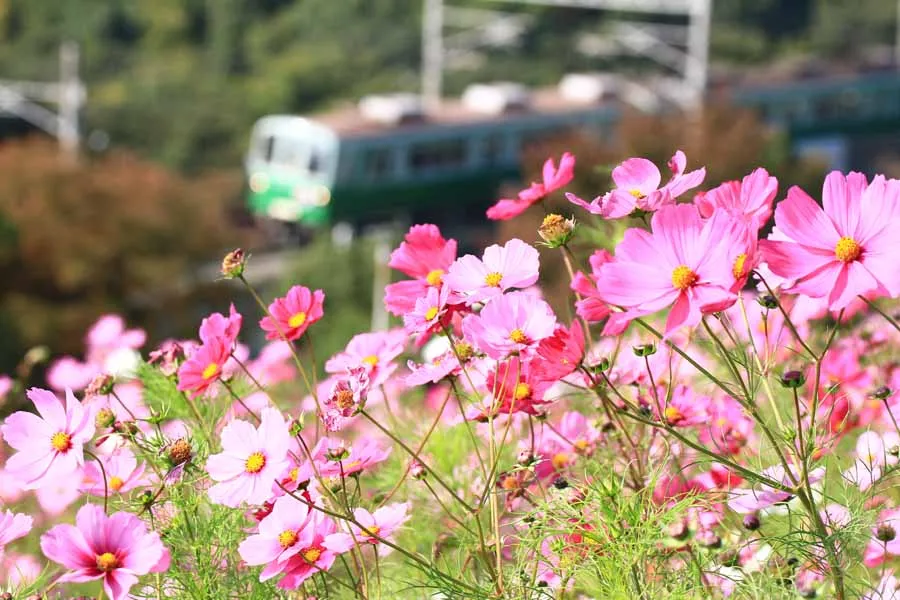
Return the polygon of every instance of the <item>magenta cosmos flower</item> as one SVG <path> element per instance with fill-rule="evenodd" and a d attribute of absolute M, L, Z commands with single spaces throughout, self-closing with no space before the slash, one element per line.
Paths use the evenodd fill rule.
<path fill-rule="evenodd" d="M 560 159 L 557 169 L 552 158 L 548 158 L 543 166 L 542 174 L 543 182 L 533 182 L 529 188 L 520 191 L 516 199 L 502 199 L 487 210 L 487 217 L 494 220 L 508 220 L 522 213 L 532 205 L 538 202 L 551 193 L 564 187 L 570 183 L 574 176 L 575 157 L 566 151 Z"/>
<path fill-rule="evenodd" d="M 755 224 L 756 229 L 762 227 L 772 214 L 772 205 L 778 189 L 778 183 L 776 178 L 769 175 L 765 169 L 757 168 L 740 182 L 736 181 L 725 182 L 715 188 L 704 193 L 698 193 L 695 199 L 695 203 L 703 217 L 711 217 L 717 208 L 725 210 L 734 217 L 744 219 Z"/>
<path fill-rule="evenodd" d="M 273 496 L 273 485 L 289 465 L 287 457 L 291 439 L 288 426 L 279 410 L 272 408 L 261 410 L 261 423 L 257 429 L 247 421 L 235 420 L 225 426 L 221 434 L 222 452 L 209 457 L 206 468 L 211 478 L 217 482 L 207 491 L 212 502 L 236 508 L 243 502 L 250 504 L 262 504 Z"/>
<path fill-rule="evenodd" d="M 870 185 L 862 173 L 851 173 L 847 176 L 835 171 L 827 176 L 823 190 L 823 208 L 798 187 L 791 188 L 786 199 L 778 204 L 775 211 L 776 228 L 768 239 L 760 242 L 764 258 L 772 272 L 777 276 L 785 278 L 785 291 L 817 298 L 827 297 L 830 310 L 841 310 L 859 295 L 889 296 L 896 297 L 900 292 L 900 267 L 897 258 L 900 252 L 900 239 L 895 230 L 900 218 L 900 181 L 886 179 L 877 175 Z"/>
<path fill-rule="evenodd" d="M 91 413 L 77 400 L 71 390 L 67 390 L 65 407 L 52 392 L 37 388 L 30 388 L 26 395 L 34 404 L 40 416 L 22 410 L 7 417 L 2 428 L 3 438 L 18 452 L 9 458 L 6 464 L 6 471 L 15 478 L 21 481 L 26 489 L 37 489 L 49 481 L 63 479 L 72 475 L 84 464 L 83 446 L 94 436 L 95 426 Z"/>
<path fill-rule="evenodd" d="M 495 359 L 504 359 L 511 355 L 528 351 L 535 348 L 540 341 L 554 334 L 557 319 L 550 306 L 535 295 L 525 292 L 512 292 L 495 299 L 486 305 L 478 315 L 469 315 L 463 319 L 462 328 L 466 338 L 471 340 L 488 356 Z"/>
<path fill-rule="evenodd" d="M 438 288 L 442 286 L 444 276 L 456 257 L 457 251 L 457 243 L 455 239 L 445 240 L 436 225 L 424 224 L 411 227 L 404 240 L 391 254 L 389 266 L 400 271 L 413 279 L 396 282 L 386 285 L 384 303 L 388 311 L 396 316 L 401 316 L 413 310 L 416 299 L 424 296 L 429 288 Z"/>
<path fill-rule="evenodd" d="M 355 335 L 343 351 L 335 355 L 326 362 L 325 369 L 328 373 L 336 374 L 342 374 L 355 367 L 364 367 L 369 375 L 371 387 L 377 387 L 385 383 L 397 368 L 395 360 L 403 351 L 406 340 L 406 333 L 401 329 L 384 332 L 370 332 Z"/>
<path fill-rule="evenodd" d="M 643 158 L 629 158 L 614 169 L 611 175 L 616 188 L 604 195 L 596 198 L 589 203 L 571 193 L 565 194 L 570 202 L 606 219 L 615 219 L 628 216 L 636 209 L 646 211 L 655 211 L 663 206 L 672 204 L 680 195 L 700 185 L 706 177 L 705 167 L 685 174 L 686 164 L 686 156 L 679 149 L 667 163 L 673 176 L 665 186 L 660 187 L 661 179 L 660 171 L 650 160 Z"/>
<path fill-rule="evenodd" d="M 301 286 L 293 286 L 288 292 L 284 298 L 278 298 L 269 305 L 268 310 L 270 315 L 263 318 L 260 322 L 260 326 L 266 333 L 266 340 L 295 340 L 300 338 L 309 326 L 323 317 L 324 292 L 320 290 L 312 291 L 308 288 Z"/>
<path fill-rule="evenodd" d="M 205 393 L 220 377 L 226 364 L 230 358 L 233 348 L 231 343 L 226 337 L 211 337 L 208 341 L 194 350 L 187 359 L 179 368 L 177 373 L 178 381 L 178 390 L 188 392 L 192 399 Z"/>
<path fill-rule="evenodd" d="M 370 512 L 364 508 L 356 508 L 353 512 L 354 518 L 360 524 L 350 523 L 351 537 L 359 544 L 380 544 L 379 538 L 389 540 L 399 527 L 411 517 L 408 513 L 409 503 L 396 503 L 376 509 L 374 513 Z M 384 555 L 390 552 L 390 548 L 382 544 L 379 554 Z"/>
<path fill-rule="evenodd" d="M 537 281 L 539 273 L 539 256 L 537 250 L 519 239 L 513 238 L 503 246 L 493 245 L 485 249 L 482 260 L 470 254 L 459 258 L 450 267 L 445 283 L 455 292 L 463 296 L 468 304 L 486 301 L 514 288 L 525 288 L 532 285 Z"/>
<path fill-rule="evenodd" d="M 282 589 L 296 589 L 308 578 L 319 572 L 326 571 L 330 569 L 338 555 L 347 551 L 353 547 L 353 540 L 348 534 L 338 532 L 336 524 L 321 512 L 313 511 L 304 527 L 297 533 L 298 537 L 294 543 L 299 550 L 285 562 L 284 576 L 277 585 Z"/>
<path fill-rule="evenodd" d="M 287 560 L 304 550 L 300 542 L 301 535 L 311 516 L 307 505 L 288 495 L 279 498 L 274 502 L 271 512 L 260 521 L 257 533 L 248 537 L 239 545 L 239 552 L 243 560 L 250 566 L 265 565 L 260 575 L 260 581 L 271 579 L 284 571 Z"/>
<path fill-rule="evenodd" d="M 227 347 L 232 348 L 237 339 L 242 323 L 242 315 L 237 312 L 233 304 L 230 307 L 229 317 L 226 317 L 220 313 L 213 313 L 202 320 L 199 330 L 199 337 L 202 343 L 206 343 L 215 338 L 220 338 L 224 340 Z"/>
<path fill-rule="evenodd" d="M 666 325 L 666 336 L 683 326 L 696 326 L 703 314 L 722 311 L 736 301 L 736 295 L 730 291 L 735 281 L 734 270 L 739 261 L 742 268 L 746 254 L 744 228 L 735 227 L 735 222 L 724 212 L 718 210 L 712 219 L 703 220 L 694 205 L 683 204 L 664 207 L 653 215 L 650 232 L 634 228 L 627 230 L 616 250 L 615 260 L 600 266 L 597 284 L 602 299 L 607 303 L 624 307 L 628 311 L 613 314 L 607 324 L 605 333 L 620 331 L 631 319 L 654 313 L 672 305 Z"/>
<path fill-rule="evenodd" d="M 128 597 L 128 592 L 138 581 L 139 576 L 164 571 L 168 568 L 170 556 L 156 532 L 148 532 L 144 523 L 131 513 L 119 512 L 107 517 L 100 506 L 88 504 L 79 509 L 76 518 L 76 526 L 65 524 L 55 526 L 41 538 L 41 548 L 46 557 L 70 570 L 57 580 L 63 582 L 86 582 L 103 578 L 103 587 L 110 600 L 123 600 Z"/>

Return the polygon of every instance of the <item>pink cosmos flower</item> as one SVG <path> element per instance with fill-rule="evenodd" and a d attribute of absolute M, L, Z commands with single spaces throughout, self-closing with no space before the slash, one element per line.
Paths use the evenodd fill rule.
<path fill-rule="evenodd" d="M 537 454 L 542 459 L 535 467 L 535 473 L 542 478 L 550 477 L 576 463 L 579 457 L 590 456 L 594 451 L 601 436 L 600 432 L 588 422 L 584 415 L 576 411 L 569 411 L 561 418 L 554 431 L 550 430 L 545 430 L 538 440 L 536 447 Z"/>
<path fill-rule="evenodd" d="M 246 421 L 234 420 L 221 431 L 222 452 L 209 457 L 205 468 L 216 483 L 207 491 L 212 502 L 236 508 L 243 502 L 250 504 L 261 504 L 272 497 L 272 486 L 288 466 L 287 455 L 291 440 L 290 432 L 281 412 L 273 408 L 261 410 L 261 423 L 257 429 Z"/>
<path fill-rule="evenodd" d="M 487 218 L 494 220 L 509 220 L 527 210 L 530 206 L 538 202 L 551 193 L 568 185 L 574 177 L 575 157 L 566 151 L 561 157 L 558 170 L 550 157 L 544 163 L 542 173 L 543 179 L 541 183 L 533 182 L 530 187 L 519 192 L 517 199 L 502 199 L 487 210 Z"/>
<path fill-rule="evenodd" d="M 84 582 L 102 579 L 104 591 L 110 600 L 125 600 L 131 587 L 137 583 L 139 576 L 166 571 L 171 557 L 156 532 L 148 532 L 145 524 L 131 513 L 119 512 L 107 517 L 100 506 L 87 504 L 78 511 L 76 518 L 76 526 L 65 524 L 56 526 L 41 537 L 41 550 L 49 559 L 66 567 L 70 571 L 59 577 L 58 582 Z"/>
<path fill-rule="evenodd" d="M 732 490 L 728 505 L 733 511 L 739 514 L 747 514 L 759 511 L 780 503 L 785 503 L 794 498 L 791 494 L 771 487 L 767 485 L 760 485 L 756 488 L 743 488 Z M 763 470 L 763 475 L 774 481 L 778 481 L 787 486 L 794 485 L 792 480 L 785 472 L 784 468 L 780 465 L 776 465 Z M 816 484 L 825 477 L 825 467 L 820 467 L 810 471 L 808 475 L 810 484 Z M 795 467 L 791 466 L 792 474 L 795 481 L 799 474 Z"/>
<path fill-rule="evenodd" d="M 601 300 L 597 282 L 599 271 L 602 265 L 612 261 L 613 257 L 605 250 L 596 250 L 589 259 L 592 273 L 588 276 L 580 272 L 576 273 L 570 285 L 571 289 L 582 297 L 575 304 L 577 315 L 588 322 L 600 322 L 610 314 L 610 307 Z"/>
<path fill-rule="evenodd" d="M 284 571 L 287 561 L 302 551 L 305 547 L 300 544 L 303 533 L 311 518 L 309 507 L 291 496 L 285 495 L 275 500 L 270 513 L 260 521 L 257 533 L 248 537 L 239 546 L 239 552 L 243 560 L 250 566 L 266 565 L 260 575 L 259 581 L 266 581 L 276 576 Z"/>
<path fill-rule="evenodd" d="M 35 495 L 39 505 L 44 514 L 50 517 L 57 517 L 63 514 L 77 501 L 81 498 L 80 483 L 83 477 L 83 469 L 79 468 L 75 473 L 65 478 L 56 478 L 45 482 L 36 490 Z"/>
<path fill-rule="evenodd" d="M 539 272 L 539 256 L 537 250 L 521 240 L 513 238 L 502 247 L 496 244 L 486 248 L 481 260 L 472 255 L 466 255 L 456 260 L 451 266 L 445 280 L 446 284 L 455 292 L 465 297 L 467 305 L 487 301 L 511 289 L 529 287 L 537 281 Z"/>
<path fill-rule="evenodd" d="M 321 417 L 328 431 L 333 432 L 342 429 L 348 419 L 358 413 L 365 405 L 367 395 L 369 388 L 369 377 L 364 368 L 359 367 L 349 370 L 346 376 L 338 378 L 333 384 L 329 394 L 322 402 L 322 413 Z"/>
<path fill-rule="evenodd" d="M 612 314 L 604 333 L 619 333 L 632 318 L 648 315 L 672 305 L 666 325 L 667 337 L 680 327 L 697 325 L 703 315 L 723 310 L 735 302 L 736 296 L 731 290 L 734 283 L 732 255 L 745 239 L 730 217 L 719 211 L 711 219 L 703 220 L 694 205 L 665 206 L 653 215 L 650 232 L 634 228 L 626 230 L 623 241 L 617 246 L 615 260 L 601 266 L 597 284 L 602 299 L 608 303 L 625 307 L 628 312 Z"/>
<path fill-rule="evenodd" d="M 362 507 L 354 509 L 353 514 L 355 519 L 362 527 L 354 523 L 350 523 L 351 537 L 361 544 L 380 544 L 379 538 L 389 540 L 399 527 L 410 518 L 408 503 L 396 503 L 376 509 L 374 514 Z M 391 548 L 381 543 L 379 554 L 383 556 L 389 553 Z"/>
<path fill-rule="evenodd" d="M 310 325 L 321 319 L 324 313 L 323 306 L 325 296 L 322 290 L 312 291 L 308 288 L 301 286 L 293 286 L 283 298 L 278 298 L 269 305 L 268 310 L 270 315 L 263 318 L 260 322 L 260 326 L 266 333 L 266 340 L 285 340 L 290 341 L 299 339 Z"/>
<path fill-rule="evenodd" d="M 7 509 L 4 513 L 0 513 L 0 555 L 3 555 L 3 548 L 8 544 L 15 540 L 25 536 L 30 532 L 33 524 L 33 518 L 25 514 L 17 514 Z"/>
<path fill-rule="evenodd" d="M 353 540 L 349 535 L 337 532 L 337 527 L 333 520 L 317 511 L 313 511 L 310 515 L 308 522 L 298 533 L 298 537 L 295 544 L 298 548 L 297 552 L 284 563 L 284 576 L 278 583 L 278 587 L 282 589 L 297 589 L 305 580 L 319 572 L 326 571 L 330 569 L 338 555 L 349 550 L 353 547 Z"/>
<path fill-rule="evenodd" d="M 6 585 L 15 589 L 29 585 L 38 579 L 42 572 L 42 567 L 34 557 L 28 554 L 8 553 L 4 553 L 0 565 L 0 571 L 7 574 Z"/>
<path fill-rule="evenodd" d="M 206 343 L 215 338 L 220 338 L 224 340 L 227 347 L 232 348 L 236 342 L 242 323 L 242 315 L 237 312 L 233 304 L 230 307 L 230 312 L 228 318 L 220 313 L 213 313 L 202 320 L 199 330 L 199 337 L 202 343 Z"/>
<path fill-rule="evenodd" d="M 503 359 L 513 354 L 533 350 L 542 339 L 553 335 L 556 324 L 556 317 L 548 304 L 534 295 L 523 292 L 513 292 L 496 298 L 486 305 L 478 315 L 468 315 L 463 319 L 462 326 L 465 337 L 471 340 L 486 354 L 492 358 Z"/>
<path fill-rule="evenodd" d="M 741 452 L 749 443 L 751 448 L 755 440 L 754 421 L 738 402 L 732 398 L 727 396 L 712 399 L 707 405 L 708 421 L 707 427 L 700 427 L 698 436 L 701 442 L 721 453 L 735 455 Z"/>
<path fill-rule="evenodd" d="M 861 596 L 861 600 L 900 600 L 900 580 L 894 575 L 893 571 L 888 570 L 881 577 L 875 589 Z"/>
<path fill-rule="evenodd" d="M 448 376 L 459 372 L 461 367 L 455 352 L 451 349 L 444 352 L 432 359 L 421 364 L 417 364 L 410 360 L 407 365 L 410 372 L 403 381 L 410 387 L 422 385 L 426 383 L 436 383 Z"/>
<path fill-rule="evenodd" d="M 340 440 L 323 437 L 312 450 L 311 454 L 322 477 L 340 477 L 342 473 L 346 476 L 366 470 L 383 461 L 391 454 L 391 448 L 383 449 L 372 438 L 363 438 L 359 439 L 349 446 Z"/>
<path fill-rule="evenodd" d="M 291 364 L 292 352 L 289 342 L 276 341 L 265 344 L 256 359 L 247 364 L 248 369 L 263 386 L 267 386 L 290 380 L 296 375 L 296 368 Z"/>
<path fill-rule="evenodd" d="M 487 393 L 495 400 L 492 404 L 494 415 L 501 415 L 521 412 L 534 415 L 540 413 L 543 406 L 548 402 L 545 398 L 545 393 L 555 381 L 541 379 L 536 361 L 522 362 L 516 356 L 507 361 L 499 364 L 488 373 L 486 383 Z"/>
<path fill-rule="evenodd" d="M 765 169 L 757 168 L 741 181 L 728 181 L 715 188 L 704 193 L 698 193 L 694 202 L 697 206 L 701 215 L 705 218 L 711 217 L 716 209 L 722 209 L 735 217 L 754 224 L 757 230 L 767 222 L 772 213 L 772 207 L 774 199 L 777 194 L 778 184 L 777 179 L 769 175 Z"/>
<path fill-rule="evenodd" d="M 71 476 L 84 464 L 83 446 L 93 437 L 95 429 L 93 415 L 82 406 L 70 390 L 66 390 L 65 407 L 52 392 L 32 387 L 26 395 L 34 404 L 40 416 L 25 412 L 17 412 L 7 417 L 2 427 L 2 434 L 7 443 L 18 451 L 6 463 L 6 471 L 21 481 L 26 489 L 36 489 L 50 481 Z"/>
<path fill-rule="evenodd" d="M 416 299 L 423 297 L 429 288 L 442 286 L 444 276 L 456 257 L 457 251 L 457 241 L 452 239 L 445 241 L 437 226 L 429 224 L 412 226 L 399 247 L 392 252 L 389 266 L 402 272 L 413 279 L 393 283 L 386 286 L 384 302 L 388 311 L 396 316 L 401 316 L 413 310 Z"/>
<path fill-rule="evenodd" d="M 866 491 L 881 477 L 884 467 L 898 464 L 898 457 L 891 455 L 888 450 L 900 444 L 900 435 L 893 431 L 888 431 L 883 434 L 873 431 L 866 431 L 859 436 L 855 447 L 856 457 L 855 464 L 843 473 L 844 479 L 858 486 L 861 491 Z"/>
<path fill-rule="evenodd" d="M 96 461 L 90 461 L 85 464 L 81 489 L 86 492 L 98 496 L 103 496 L 105 492 L 111 496 L 115 494 L 123 494 L 134 489 L 149 485 L 149 481 L 144 477 L 145 465 L 138 463 L 133 453 L 128 448 L 121 448 L 111 455 L 99 457 L 105 470 L 106 480 L 105 484 L 102 470 Z"/>
<path fill-rule="evenodd" d="M 414 307 L 412 311 L 403 315 L 404 327 L 407 333 L 414 335 L 429 335 L 448 325 L 451 314 L 448 310 L 448 303 L 450 288 L 445 285 L 439 288 L 435 287 L 429 287 L 424 296 L 416 299 Z"/>
<path fill-rule="evenodd" d="M 673 427 L 688 427 L 706 423 L 708 419 L 707 407 L 712 399 L 704 396 L 696 395 L 691 387 L 680 383 L 672 389 L 671 396 L 666 404 L 666 390 L 660 386 L 658 393 L 650 398 L 650 402 L 655 403 L 657 396 L 661 406 L 656 407 L 658 418 Z"/>
<path fill-rule="evenodd" d="M 193 351 L 188 358 L 178 369 L 178 389 L 189 393 L 192 399 L 202 395 L 218 380 L 231 356 L 232 349 L 226 338 L 214 337 Z"/>
<path fill-rule="evenodd" d="M 590 203 L 570 193 L 566 195 L 570 202 L 607 219 L 615 219 L 628 216 L 636 209 L 650 212 L 658 210 L 663 206 L 673 204 L 675 199 L 687 191 L 700 185 L 706 177 L 705 167 L 685 174 L 686 156 L 678 149 L 668 163 L 673 178 L 660 189 L 661 177 L 659 169 L 650 161 L 644 158 L 631 158 L 618 165 L 611 174 L 616 188 L 605 195 L 596 198 Z"/>
<path fill-rule="evenodd" d="M 585 344 L 584 331 L 580 323 L 574 322 L 567 328 L 563 325 L 558 325 L 552 336 L 545 338 L 540 342 L 536 351 L 537 356 L 540 360 L 535 361 L 535 369 L 541 378 L 550 381 L 561 379 L 574 372 L 583 361 L 585 354 Z"/>
<path fill-rule="evenodd" d="M 827 297 L 830 310 L 838 310 L 847 306 L 859 295 L 870 294 L 896 297 L 900 292 L 900 271 L 897 267 L 897 254 L 900 250 L 900 241 L 892 226 L 900 217 L 900 181 L 888 180 L 879 175 L 869 185 L 864 174 L 851 173 L 847 176 L 835 171 L 827 176 L 823 190 L 823 208 L 798 187 L 790 188 L 787 199 L 778 204 L 775 211 L 776 227 L 768 239 L 760 242 L 764 258 L 775 275 L 785 278 L 785 291 L 817 298 Z"/>
<path fill-rule="evenodd" d="M 377 387 L 385 383 L 390 376 L 396 370 L 397 365 L 394 361 L 403 351 L 406 338 L 406 334 L 402 329 L 383 332 L 374 332 L 358 334 L 352 338 L 345 349 L 328 360 L 325 365 L 325 370 L 329 373 L 344 373 L 350 369 L 362 366 L 366 369 L 370 379 L 370 386 Z"/>

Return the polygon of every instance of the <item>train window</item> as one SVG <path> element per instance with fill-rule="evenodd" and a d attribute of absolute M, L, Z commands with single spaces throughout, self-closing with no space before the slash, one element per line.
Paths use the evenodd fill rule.
<path fill-rule="evenodd" d="M 393 159 L 389 148 L 372 148 L 364 152 L 363 157 L 363 169 L 364 173 L 367 177 L 375 179 L 387 176 L 393 169 Z"/>
<path fill-rule="evenodd" d="M 259 149 L 260 154 L 265 162 L 271 162 L 273 154 L 275 140 L 274 136 L 269 135 L 264 137 L 260 140 Z"/>
<path fill-rule="evenodd" d="M 409 167 L 414 170 L 426 170 L 458 167 L 464 164 L 466 160 L 466 147 L 464 139 L 413 144 L 410 148 L 408 156 Z"/>
<path fill-rule="evenodd" d="M 308 166 L 308 170 L 312 173 L 317 173 L 323 170 L 323 158 L 320 153 L 316 150 L 312 150 L 310 154 Z"/>

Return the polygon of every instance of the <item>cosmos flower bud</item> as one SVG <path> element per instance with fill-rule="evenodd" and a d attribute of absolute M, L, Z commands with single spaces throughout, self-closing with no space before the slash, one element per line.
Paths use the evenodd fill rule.
<path fill-rule="evenodd" d="M 328 449 L 326 453 L 328 460 L 332 461 L 337 462 L 341 461 L 345 459 L 349 456 L 349 450 L 342 446 L 338 446 L 333 448 Z"/>
<path fill-rule="evenodd" d="M 420 480 L 424 478 L 428 474 L 423 464 L 419 461 L 414 459 L 410 462 L 409 469 L 409 475 L 415 479 Z"/>
<path fill-rule="evenodd" d="M 462 363 L 467 362 L 473 358 L 475 353 L 473 346 L 467 342 L 463 341 L 459 341 L 453 346 L 458 359 Z"/>
<path fill-rule="evenodd" d="M 871 394 L 872 397 L 879 400 L 886 400 L 892 395 L 892 391 L 889 387 L 885 386 L 880 386 L 874 390 Z"/>
<path fill-rule="evenodd" d="M 641 357 L 648 357 L 656 353 L 656 346 L 651 343 L 647 344 L 639 345 L 633 347 L 633 351 L 636 356 Z"/>
<path fill-rule="evenodd" d="M 745 516 L 743 520 L 743 527 L 749 531 L 755 531 L 759 529 L 761 525 L 760 519 L 758 515 L 754 513 L 750 513 Z"/>
<path fill-rule="evenodd" d="M 108 374 L 99 374 L 93 378 L 87 387 L 84 394 L 85 398 L 101 395 L 108 395 L 112 392 L 114 384 L 114 378 Z"/>
<path fill-rule="evenodd" d="M 242 249 L 237 248 L 226 255 L 223 259 L 221 267 L 221 274 L 226 279 L 234 279 L 242 276 L 246 265 L 247 256 Z"/>
<path fill-rule="evenodd" d="M 565 489 L 570 486 L 568 482 L 565 478 L 561 477 L 557 477 L 552 484 L 555 488 L 560 490 Z"/>
<path fill-rule="evenodd" d="M 783 373 L 780 379 L 781 385 L 789 389 L 796 389 L 804 385 L 806 378 L 802 371 L 796 370 L 791 370 Z"/>
<path fill-rule="evenodd" d="M 553 213 L 547 215 L 538 229 L 538 234 L 550 248 L 556 248 L 564 245 L 571 239 L 575 226 L 575 219 L 566 219 L 558 214 Z"/>
<path fill-rule="evenodd" d="M 114 424 L 116 419 L 115 414 L 110 408 L 101 408 L 97 413 L 95 417 L 95 426 L 98 428 L 105 428 L 110 427 Z"/>
<path fill-rule="evenodd" d="M 773 310 L 777 308 L 778 304 L 777 299 L 773 296 L 769 294 L 765 294 L 758 297 L 757 302 L 760 306 L 768 310 Z"/>
<path fill-rule="evenodd" d="M 884 542 L 889 542 L 895 539 L 896 535 L 896 531 L 894 527 L 887 523 L 881 523 L 877 528 L 876 533 L 876 537 L 879 541 Z"/>

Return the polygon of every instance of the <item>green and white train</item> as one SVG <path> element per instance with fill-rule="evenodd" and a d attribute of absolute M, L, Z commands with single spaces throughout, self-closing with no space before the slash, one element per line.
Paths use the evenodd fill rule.
<path fill-rule="evenodd" d="M 460 99 L 441 102 L 438 106 L 427 107 L 414 95 L 371 96 L 352 106 L 313 117 L 278 115 L 262 117 L 254 126 L 246 164 L 249 211 L 257 218 L 293 226 L 316 227 L 344 221 L 356 225 L 393 219 L 402 214 L 416 220 L 451 211 L 457 215 L 481 211 L 495 200 L 502 184 L 520 180 L 520 159 L 523 149 L 536 140 L 574 129 L 592 135 L 609 135 L 620 110 L 614 99 L 616 81 L 605 75 L 567 76 L 558 88 L 529 92 L 517 84 L 472 85 Z"/>

